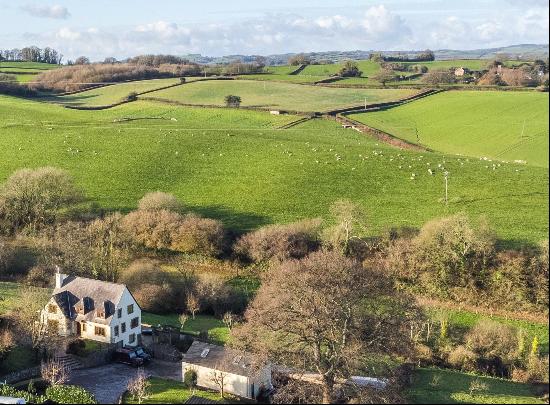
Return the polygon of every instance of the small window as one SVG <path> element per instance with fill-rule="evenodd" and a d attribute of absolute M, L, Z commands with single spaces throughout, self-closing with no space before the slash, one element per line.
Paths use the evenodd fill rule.
<path fill-rule="evenodd" d="M 129 337 L 129 342 L 130 344 L 134 343 L 136 339 L 136 335 L 134 334 L 130 334 Z"/>
<path fill-rule="evenodd" d="M 53 304 L 49 304 L 48 307 L 48 312 L 52 314 L 58 313 L 57 312 L 57 306 Z"/>
<path fill-rule="evenodd" d="M 134 311 L 134 306 L 135 305 L 131 304 L 129 305 L 128 305 L 127 309 L 127 313 L 130 314 L 132 314 Z"/>
<path fill-rule="evenodd" d="M 48 320 L 47 322 L 47 326 L 49 331 L 57 333 L 59 329 L 59 321 L 55 320 Z"/>
<path fill-rule="evenodd" d="M 81 323 L 81 328 L 83 332 L 86 332 L 87 330 L 87 324 L 84 322 Z"/>
<path fill-rule="evenodd" d="M 114 335 L 118 337 L 119 335 L 119 326 L 115 326 L 114 329 Z"/>
<path fill-rule="evenodd" d="M 117 316 L 119 319 L 122 318 L 122 308 L 119 308 L 117 311 Z"/>
<path fill-rule="evenodd" d="M 95 329 L 95 334 L 96 336 L 100 336 L 104 337 L 106 336 L 105 332 L 105 328 L 104 327 L 100 327 L 96 326 Z"/>
<path fill-rule="evenodd" d="M 126 323 L 122 323 L 121 326 L 121 333 L 126 333 Z"/>
<path fill-rule="evenodd" d="M 138 327 L 139 323 L 139 317 L 138 317 L 131 319 L 131 329 L 134 329 Z"/>

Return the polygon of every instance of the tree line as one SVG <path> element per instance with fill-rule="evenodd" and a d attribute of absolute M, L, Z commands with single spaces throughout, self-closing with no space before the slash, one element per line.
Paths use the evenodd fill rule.
<path fill-rule="evenodd" d="M 51 64 L 62 64 L 63 56 L 60 52 L 50 47 L 46 47 L 42 49 L 35 46 L 31 46 L 20 49 L 0 49 L 0 61 L 19 62 L 37 62 Z"/>

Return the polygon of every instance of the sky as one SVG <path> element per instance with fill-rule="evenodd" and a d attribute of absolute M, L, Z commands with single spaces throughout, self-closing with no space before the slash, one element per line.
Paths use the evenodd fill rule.
<path fill-rule="evenodd" d="M 120 59 L 146 53 L 162 53 L 179 55 L 194 54 L 217 56 L 236 54 L 259 54 L 263 55 L 297 52 L 369 50 L 476 49 L 526 43 L 547 44 L 549 33 L 549 0 L 373 0 L 278 0 L 274 1 L 220 0 L 199 1 L 185 0 L 0 0 L 0 49 L 17 48 L 32 45 L 53 47 L 61 52 L 67 60 L 83 55 L 97 61 L 111 56 Z"/>

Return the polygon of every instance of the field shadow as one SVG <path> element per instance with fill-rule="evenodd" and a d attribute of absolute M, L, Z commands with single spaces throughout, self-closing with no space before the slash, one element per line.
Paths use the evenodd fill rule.
<path fill-rule="evenodd" d="M 233 233 L 238 234 L 273 223 L 270 218 L 254 213 L 237 211 L 231 208 L 221 205 L 186 205 L 187 211 L 195 213 L 208 218 L 216 219 L 222 221 L 227 228 Z"/>

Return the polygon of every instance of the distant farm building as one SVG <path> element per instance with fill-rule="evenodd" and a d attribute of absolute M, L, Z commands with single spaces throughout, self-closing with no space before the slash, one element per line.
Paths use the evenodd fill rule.
<path fill-rule="evenodd" d="M 454 73 L 456 77 L 463 77 L 466 75 L 471 74 L 471 72 L 469 69 L 462 67 L 460 67 L 456 69 Z"/>

